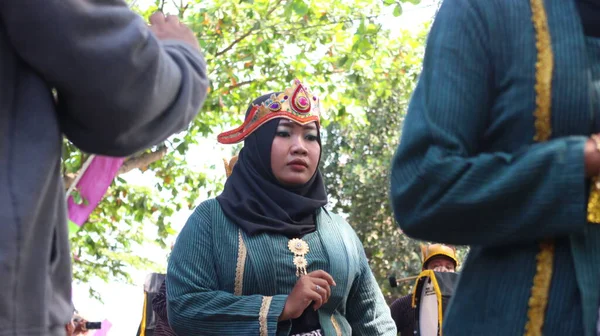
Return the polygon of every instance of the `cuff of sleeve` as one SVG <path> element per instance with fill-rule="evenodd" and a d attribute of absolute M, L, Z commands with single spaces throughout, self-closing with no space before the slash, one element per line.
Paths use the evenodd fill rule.
<path fill-rule="evenodd" d="M 182 49 L 186 50 L 187 53 L 193 55 L 198 56 L 202 59 L 202 63 L 204 63 L 204 57 L 201 51 L 198 50 L 194 48 L 187 43 L 179 40 L 172 39 L 169 39 L 165 40 L 160 40 L 160 44 L 164 47 L 169 48 Z"/>
<path fill-rule="evenodd" d="M 564 191 L 562 206 L 564 211 L 558 211 L 563 216 L 557 216 L 553 222 L 549 225 L 563 226 L 564 233 L 571 233 L 575 231 L 583 231 L 587 222 L 587 190 L 588 184 L 585 177 L 585 168 L 584 147 L 588 137 L 570 137 L 565 139 L 565 148 L 564 152 L 557 154 L 563 156 L 563 173 L 558 180 L 561 182 L 557 189 Z M 561 229 L 557 228 L 556 233 L 560 234 Z M 568 223 L 568 227 L 564 227 L 565 223 Z"/>
<path fill-rule="evenodd" d="M 264 319 L 261 319 L 261 336 L 263 336 L 263 332 L 263 322 L 266 327 L 267 332 L 268 333 L 264 335 L 276 335 L 278 330 L 278 321 L 281 314 L 284 308 L 288 295 L 276 295 L 270 298 L 270 303 L 268 307 L 262 307 L 266 309 L 267 314 Z M 262 312 L 263 312 L 261 307 L 261 317 L 263 316 Z M 284 327 L 284 325 L 280 325 L 279 327 Z M 292 327 L 290 323 L 288 327 Z M 265 302 L 263 298 L 263 303 Z"/>

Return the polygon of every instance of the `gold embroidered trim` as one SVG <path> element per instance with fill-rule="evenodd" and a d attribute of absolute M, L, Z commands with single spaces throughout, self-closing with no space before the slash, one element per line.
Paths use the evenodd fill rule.
<path fill-rule="evenodd" d="M 546 11 L 542 0 L 530 0 L 532 11 L 532 19 L 535 31 L 537 55 L 535 79 L 536 107 L 534 114 L 536 134 L 533 139 L 538 142 L 547 141 L 551 135 L 551 106 L 552 80 L 554 61 Z M 541 336 L 545 317 L 553 269 L 554 253 L 554 243 L 550 241 L 540 243 L 540 250 L 536 257 L 536 272 L 533 279 L 533 284 L 528 304 L 527 320 L 524 336 Z"/>
<path fill-rule="evenodd" d="M 243 291 L 243 280 L 245 267 L 245 263 L 247 254 L 247 249 L 243 238 L 241 228 L 238 232 L 238 254 L 234 287 L 234 295 L 241 296 Z"/>
<path fill-rule="evenodd" d="M 331 321 L 336 333 L 336 336 L 342 336 L 341 329 L 334 315 L 331 315 Z"/>
<path fill-rule="evenodd" d="M 540 243 L 540 251 L 536 257 L 536 273 L 533 280 L 533 284 L 528 304 L 528 319 L 525 329 L 525 336 L 541 336 L 543 327 L 548 299 L 548 295 L 550 287 L 553 268 L 554 254 L 554 243 L 551 241 Z"/>
<path fill-rule="evenodd" d="M 536 37 L 537 60 L 535 65 L 536 71 L 535 78 L 536 108 L 534 113 L 536 133 L 534 137 L 535 141 L 540 142 L 547 141 L 550 137 L 552 132 L 551 127 L 551 90 L 554 61 L 548 25 L 546 12 L 544 7 L 543 0 L 531 0 L 532 14 L 532 20 L 534 25 Z"/>
<path fill-rule="evenodd" d="M 600 182 L 600 178 L 596 177 L 592 179 L 592 180 L 588 202 L 587 211 L 587 218 L 588 222 L 598 224 L 600 223 L 600 189 L 598 185 Z"/>
<path fill-rule="evenodd" d="M 267 318 L 272 298 L 271 296 L 264 296 L 262 300 L 262 302 L 259 315 L 259 321 L 260 329 L 259 327 L 260 336 L 268 336 L 268 329 Z"/>
<path fill-rule="evenodd" d="M 600 181 L 599 177 L 592 178 L 592 180 L 588 202 L 587 211 L 587 218 L 588 222 L 597 224 L 600 223 Z M 594 141 L 596 145 L 597 150 L 600 150 L 600 137 L 596 135 L 592 135 L 591 137 Z"/>

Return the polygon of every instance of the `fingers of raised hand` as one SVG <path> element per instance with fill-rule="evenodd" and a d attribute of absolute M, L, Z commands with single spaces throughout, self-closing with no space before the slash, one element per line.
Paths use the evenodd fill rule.
<path fill-rule="evenodd" d="M 165 20 L 167 23 L 178 24 L 180 21 L 178 16 L 176 15 L 167 15 L 165 19 Z"/>
<path fill-rule="evenodd" d="M 331 288 L 328 282 L 322 279 L 313 279 L 313 283 L 315 284 L 315 289 L 319 294 L 323 295 L 324 301 L 325 304 L 328 300 L 331 294 Z"/>
<path fill-rule="evenodd" d="M 165 22 L 166 20 L 165 16 L 162 12 L 158 11 L 156 11 L 149 17 L 149 21 L 151 25 L 159 25 Z"/>
<path fill-rule="evenodd" d="M 318 278 L 323 279 L 327 281 L 329 285 L 331 285 L 335 286 L 336 284 L 332 276 L 326 272 L 322 270 L 318 270 L 307 274 L 307 276 L 314 278 Z"/>

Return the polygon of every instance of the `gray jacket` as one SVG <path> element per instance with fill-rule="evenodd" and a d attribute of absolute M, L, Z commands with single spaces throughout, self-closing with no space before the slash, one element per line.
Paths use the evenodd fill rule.
<path fill-rule="evenodd" d="M 84 151 L 103 155 L 126 156 L 160 142 L 175 132 L 183 130 L 198 112 L 206 96 L 208 83 L 204 61 L 200 53 L 182 43 L 158 41 L 141 18 L 129 10 L 122 0 L 0 0 L 0 280 L 0 335 L 65 335 L 65 326 L 73 312 L 71 301 L 71 253 L 69 249 L 66 220 L 65 191 L 61 176 L 61 139 L 63 134 Z M 53 102 L 52 87 L 58 92 L 58 103 Z"/>

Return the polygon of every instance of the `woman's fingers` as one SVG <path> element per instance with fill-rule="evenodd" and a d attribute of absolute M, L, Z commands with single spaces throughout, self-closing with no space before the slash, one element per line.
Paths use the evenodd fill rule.
<path fill-rule="evenodd" d="M 313 278 L 312 280 L 314 284 L 314 287 L 317 292 L 322 295 L 324 303 L 327 303 L 331 294 L 331 289 L 329 284 L 326 280 L 318 278 Z"/>
<path fill-rule="evenodd" d="M 308 306 L 312 300 L 313 303 L 314 302 L 313 306 L 315 310 L 321 307 L 323 303 L 323 298 L 321 294 L 319 294 L 314 288 L 312 289 L 307 289 L 305 293 L 305 297 L 308 301 L 309 302 L 305 305 Z"/>
<path fill-rule="evenodd" d="M 336 286 L 336 284 L 332 276 L 330 275 L 326 272 L 322 270 L 318 270 L 307 274 L 309 276 L 315 278 L 320 278 L 326 280 L 329 284 L 330 285 Z"/>

